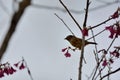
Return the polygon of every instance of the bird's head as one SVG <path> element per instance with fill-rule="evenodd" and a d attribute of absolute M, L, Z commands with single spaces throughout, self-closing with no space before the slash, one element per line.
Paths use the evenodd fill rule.
<path fill-rule="evenodd" d="M 64 39 L 70 41 L 74 36 L 73 35 L 69 35 Z"/>

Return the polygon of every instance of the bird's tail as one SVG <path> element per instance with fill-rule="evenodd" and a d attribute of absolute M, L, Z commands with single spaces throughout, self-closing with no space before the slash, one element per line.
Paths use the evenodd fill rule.
<path fill-rule="evenodd" d="M 88 42 L 88 44 L 93 44 L 97 45 L 97 43 L 93 42 Z"/>

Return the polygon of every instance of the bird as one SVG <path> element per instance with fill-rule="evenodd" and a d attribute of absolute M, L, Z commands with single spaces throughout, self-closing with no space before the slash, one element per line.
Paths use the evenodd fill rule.
<path fill-rule="evenodd" d="M 64 39 L 66 40 L 74 47 L 79 49 L 80 51 L 82 47 L 82 39 L 77 37 L 73 35 L 69 35 Z M 85 46 L 89 44 L 93 44 L 96 45 L 98 44 L 94 42 L 90 42 L 86 40 L 85 41 L 85 45 L 84 43 Z"/>

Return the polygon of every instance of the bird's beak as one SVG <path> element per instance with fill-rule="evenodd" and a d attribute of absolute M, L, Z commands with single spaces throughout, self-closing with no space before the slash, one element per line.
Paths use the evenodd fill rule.
<path fill-rule="evenodd" d="M 68 38 L 63 38 L 66 40 Z"/>

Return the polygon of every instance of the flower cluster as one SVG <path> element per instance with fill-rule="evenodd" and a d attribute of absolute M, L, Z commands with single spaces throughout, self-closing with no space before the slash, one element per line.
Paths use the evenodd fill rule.
<path fill-rule="evenodd" d="M 103 60 L 102 65 L 103 66 L 105 67 L 106 66 L 109 64 L 113 64 L 114 61 L 111 57 L 109 60 L 105 59 Z"/>
<path fill-rule="evenodd" d="M 20 71 L 21 70 L 25 68 L 25 65 L 23 61 L 24 60 L 20 61 L 17 63 L 16 62 L 13 66 L 9 65 L 11 64 L 7 62 L 8 63 L 0 64 L 0 78 L 4 77 L 6 73 L 6 75 L 11 75 L 17 71 L 17 67 Z M 15 68 L 16 66 L 16 70 Z"/>
<path fill-rule="evenodd" d="M 116 37 L 120 36 L 120 22 L 115 22 L 117 23 L 106 27 L 106 30 L 109 30 L 110 33 L 109 38 L 114 38 L 112 37 L 118 38 Z"/>
<path fill-rule="evenodd" d="M 20 61 L 14 64 L 14 66 L 20 70 L 24 69 L 25 68 L 26 68 L 24 60 L 23 60 L 21 61 Z"/>
<path fill-rule="evenodd" d="M 11 66 L 10 65 L 8 62 L 4 64 L 0 64 L 0 78 L 4 77 L 4 74 L 9 75 L 11 75 L 15 72 L 17 71 Z"/>
<path fill-rule="evenodd" d="M 116 58 L 118 59 L 120 56 L 120 51 L 119 53 L 120 48 L 117 47 L 116 49 L 116 46 L 114 50 L 109 52 L 109 53 L 104 49 L 103 49 L 98 52 L 99 54 L 102 50 L 103 55 L 102 56 L 102 60 L 101 58 L 102 62 L 102 66 L 104 66 L 104 67 L 108 65 L 109 64 L 113 64 Z M 107 55 L 110 55 L 110 57 L 105 56 Z"/>
<path fill-rule="evenodd" d="M 67 47 L 65 48 L 64 49 L 63 47 L 62 52 L 65 52 L 64 56 L 65 54 L 65 57 L 71 57 L 71 53 L 70 55 L 69 50 L 71 48 Z"/>

